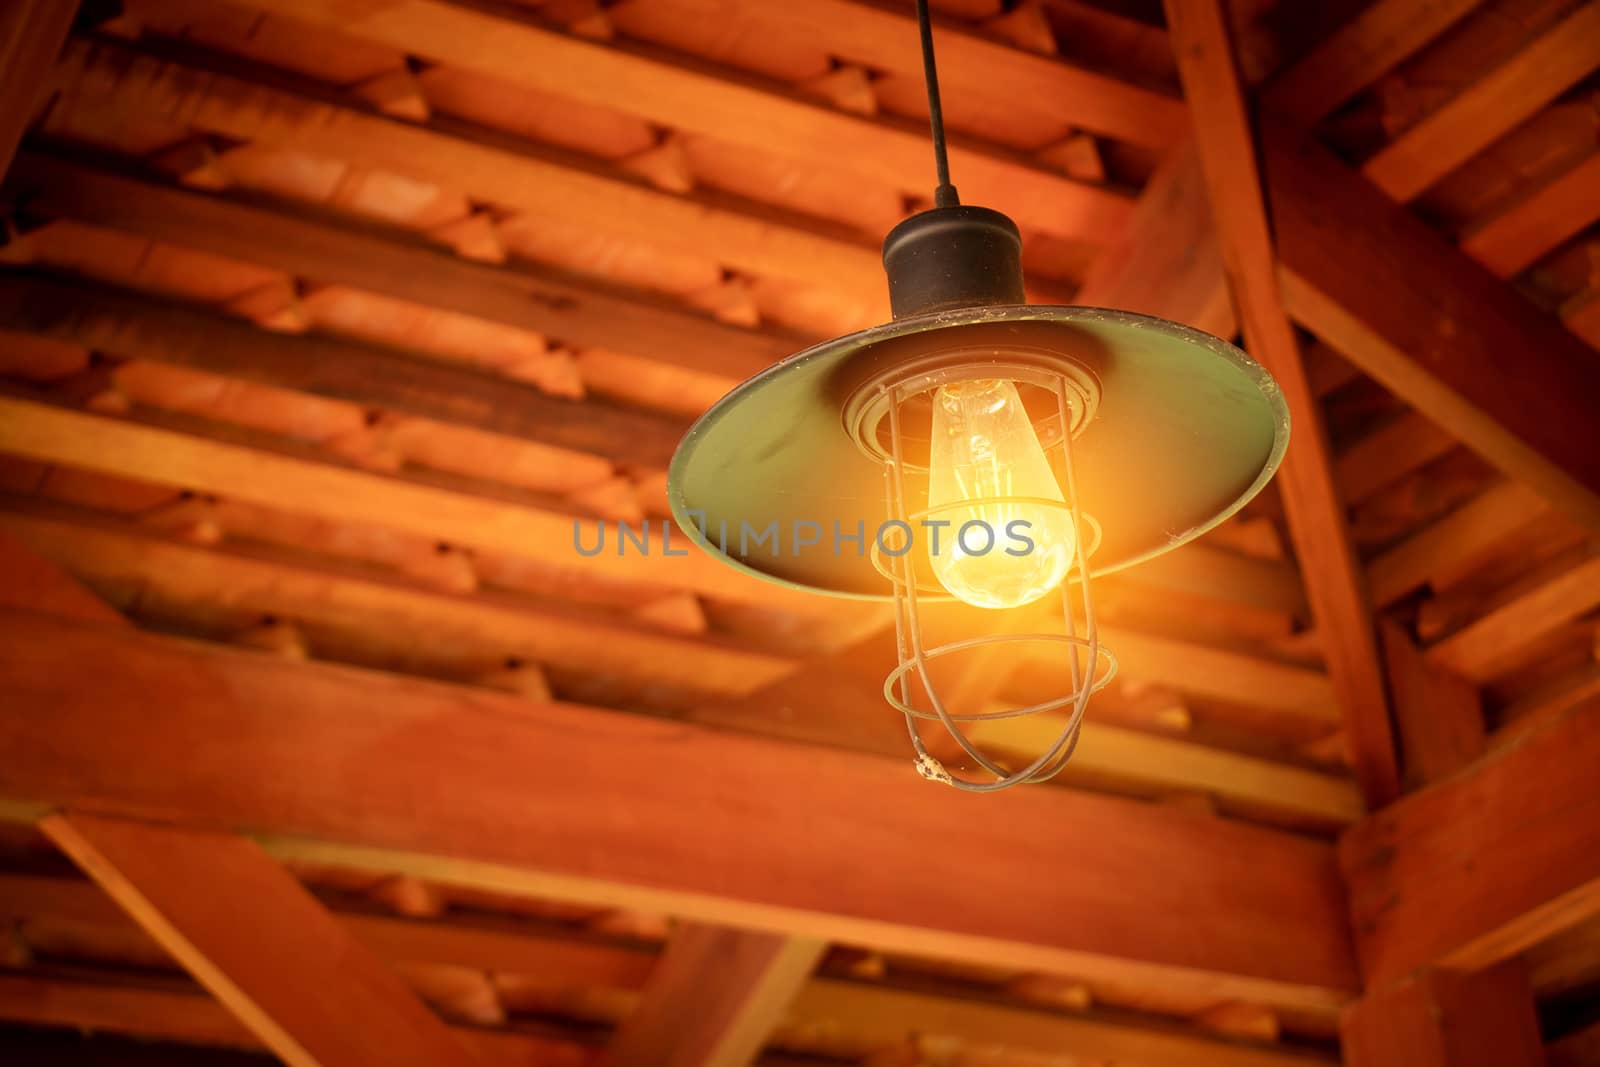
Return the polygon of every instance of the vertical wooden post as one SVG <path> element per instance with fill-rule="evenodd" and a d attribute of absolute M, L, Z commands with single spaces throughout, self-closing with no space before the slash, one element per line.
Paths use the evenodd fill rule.
<path fill-rule="evenodd" d="M 1474 684 L 1452 672 L 1427 661 L 1403 627 L 1391 620 L 1381 619 L 1379 630 L 1401 749 L 1404 784 L 1412 790 L 1447 776 L 1481 756 L 1486 748 L 1486 732 L 1479 693 Z"/>
<path fill-rule="evenodd" d="M 1543 1067 L 1545 1060 L 1532 992 L 1524 966 L 1516 959 L 1478 973 L 1429 970 L 1367 996 L 1346 1010 L 1341 1024 L 1346 1067 Z"/>
<path fill-rule="evenodd" d="M 638 1004 L 619 1029 L 601 1062 L 612 1067 L 748 1067 L 784 1016 L 798 990 L 811 975 L 826 945 L 822 941 L 690 923 L 675 931 Z"/>

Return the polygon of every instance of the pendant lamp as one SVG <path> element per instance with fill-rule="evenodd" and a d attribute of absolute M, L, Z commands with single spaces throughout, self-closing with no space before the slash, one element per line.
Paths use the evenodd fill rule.
<path fill-rule="evenodd" d="M 814 345 L 735 387 L 690 428 L 669 465 L 669 501 L 683 532 L 727 565 L 772 582 L 826 595 L 893 601 L 899 659 L 883 683 L 886 702 L 905 717 L 920 774 L 977 793 L 1047 779 L 1060 771 L 1075 747 L 1089 698 L 1113 678 L 1117 661 L 1096 630 L 1090 581 L 1186 544 L 1241 509 L 1273 476 L 1287 445 L 1290 420 L 1277 384 L 1263 368 L 1228 342 L 1178 323 L 1122 310 L 1026 304 L 1018 228 L 1001 212 L 961 204 L 949 177 L 927 2 L 917 3 L 938 181 L 933 208 L 902 221 L 883 242 L 893 321 Z M 1064 691 L 1022 708 L 951 708 L 939 694 L 929 663 L 999 643 L 1021 655 L 1052 657 L 1065 667 Z M 1060 625 L 1047 632 L 982 634 L 934 646 L 924 640 L 924 605 L 950 598 L 997 612 L 1060 598 Z M 1037 758 L 1017 767 L 983 751 L 964 734 L 966 723 L 1027 715 L 1056 715 L 1062 727 Z M 960 777 L 928 751 L 922 730 L 940 723 L 977 771 Z"/>

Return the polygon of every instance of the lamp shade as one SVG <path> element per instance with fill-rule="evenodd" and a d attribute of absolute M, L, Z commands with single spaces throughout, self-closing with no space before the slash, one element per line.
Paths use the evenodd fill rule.
<path fill-rule="evenodd" d="M 1266 484 L 1282 458 L 1290 431 L 1286 405 L 1272 376 L 1235 346 L 1181 324 L 1128 312 L 1086 307 L 1010 305 L 964 308 L 908 317 L 818 344 L 778 363 L 736 387 L 695 423 L 674 455 L 669 474 L 669 500 L 678 525 L 729 564 L 770 580 L 836 595 L 890 600 L 893 592 L 870 560 L 871 539 L 895 516 L 887 514 L 883 461 L 862 450 L 845 412 L 863 382 L 902 366 L 946 354 L 970 367 L 1004 366 L 1031 353 L 1065 358 L 1097 384 L 1097 399 L 1071 440 L 1079 503 L 1102 532 L 1091 573 L 1108 574 L 1191 541 L 1238 510 Z M 926 493 L 924 475 L 908 470 L 907 499 Z"/>

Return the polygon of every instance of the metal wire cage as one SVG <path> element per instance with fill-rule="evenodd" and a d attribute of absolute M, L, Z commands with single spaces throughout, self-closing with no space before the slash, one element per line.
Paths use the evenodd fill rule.
<path fill-rule="evenodd" d="M 1118 669 L 1114 654 L 1100 642 L 1093 611 L 1089 561 L 1100 541 L 1100 526 L 1079 507 L 1072 457 L 1072 439 L 1092 419 L 1099 391 L 1095 377 L 1068 360 L 1029 354 L 1009 360 L 999 353 L 962 363 L 961 356 L 902 366 L 866 386 L 846 411 L 847 427 L 863 450 L 883 463 L 887 514 L 907 532 L 891 546 L 881 537 L 872 544 L 871 562 L 892 587 L 898 664 L 884 679 L 884 697 L 905 716 L 920 775 L 967 791 L 988 792 L 1027 782 L 1042 782 L 1059 774 L 1074 752 L 1090 697 L 1109 683 Z M 954 600 L 932 576 L 921 574 L 909 538 L 913 526 L 942 513 L 992 505 L 1022 505 L 1063 509 L 1068 513 L 1075 536 L 1067 578 L 1061 582 L 1062 631 L 977 636 L 930 646 L 926 643 L 921 612 L 924 602 Z M 1053 409 L 1033 419 L 1037 434 L 1059 458 L 1057 477 L 1065 501 L 1013 495 L 977 498 L 918 509 L 908 502 L 907 474 L 927 469 L 907 453 L 906 407 L 946 384 L 1001 377 L 1032 386 L 1035 394 L 1054 401 Z M 977 648 L 1002 644 L 1020 646 L 1045 644 L 1064 649 L 1070 688 L 1065 693 L 1022 707 L 999 710 L 952 710 L 939 692 L 929 662 Z M 980 749 L 961 725 L 1064 711 L 1065 720 L 1054 741 L 1023 768 L 1013 770 Z M 991 777 L 985 781 L 956 776 L 927 747 L 921 724 L 939 722 L 966 756 Z"/>

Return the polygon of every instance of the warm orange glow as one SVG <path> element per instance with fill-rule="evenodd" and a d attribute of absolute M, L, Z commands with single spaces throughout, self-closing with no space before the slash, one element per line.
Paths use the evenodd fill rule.
<path fill-rule="evenodd" d="M 993 379 L 962 382 L 940 388 L 934 397 L 930 459 L 929 508 L 999 497 L 1030 497 L 1065 502 L 1013 381 Z M 1076 539 L 1070 513 L 1065 507 L 1025 503 L 973 503 L 931 513 L 930 521 L 949 521 L 930 560 L 936 576 L 951 594 L 976 607 L 1015 608 L 1035 601 L 1062 583 L 1072 562 Z"/>

